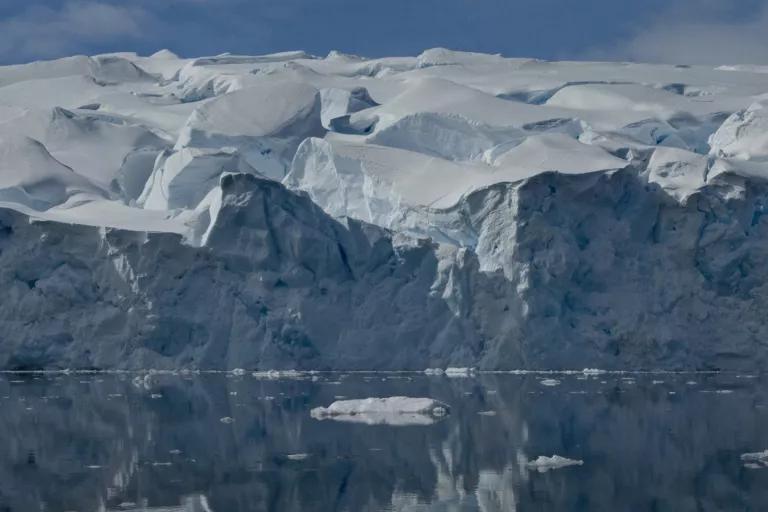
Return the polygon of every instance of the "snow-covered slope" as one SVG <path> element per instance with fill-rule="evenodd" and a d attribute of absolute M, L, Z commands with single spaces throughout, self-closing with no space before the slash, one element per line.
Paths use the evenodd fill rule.
<path fill-rule="evenodd" d="M 768 75 L 744 68 L 541 61 L 431 49 L 418 56 L 369 60 L 333 52 L 323 59 L 299 51 L 259 56 L 222 55 L 185 60 L 165 50 L 144 58 L 131 52 L 0 67 L 0 276 L 6 297 L 0 305 L 0 368 L 123 367 L 418 369 L 449 366 L 491 368 L 747 368 L 768 363 L 764 312 L 768 304 L 768 229 L 763 215 L 768 199 Z"/>

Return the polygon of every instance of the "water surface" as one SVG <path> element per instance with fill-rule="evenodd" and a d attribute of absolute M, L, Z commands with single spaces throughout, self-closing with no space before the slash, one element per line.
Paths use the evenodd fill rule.
<path fill-rule="evenodd" d="M 128 510 L 218 512 L 271 511 L 647 511 L 768 511 L 768 468 L 744 464 L 739 455 L 768 449 L 768 402 L 764 377 L 730 374 L 482 375 L 468 379 L 410 374 L 324 374 L 301 379 L 273 380 L 227 374 L 177 375 L 0 375 L 0 512 Z M 311 419 L 310 408 L 328 405 L 336 399 L 395 395 L 436 398 L 452 406 L 450 415 L 434 422 L 395 426 Z M 528 460 L 555 454 L 584 461 L 583 465 L 542 472 L 527 467 Z"/>

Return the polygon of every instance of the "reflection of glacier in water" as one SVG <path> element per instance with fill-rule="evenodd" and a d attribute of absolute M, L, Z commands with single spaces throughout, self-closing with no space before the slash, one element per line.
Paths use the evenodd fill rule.
<path fill-rule="evenodd" d="M 743 462 L 741 454 L 756 454 L 768 448 L 768 398 L 763 378 L 749 379 L 729 374 L 663 375 L 559 375 L 560 386 L 544 387 L 538 375 L 483 375 L 465 379 L 417 375 L 323 375 L 293 380 L 262 380 L 249 375 L 196 375 L 192 376 L 156 375 L 135 379 L 133 375 L 0 375 L 0 511 L 57 510 L 132 510 L 201 512 L 282 511 L 372 511 L 649 510 L 681 512 L 699 510 L 765 510 L 768 506 L 768 468 Z M 424 396 L 450 404 L 450 414 L 437 423 L 405 426 L 373 425 L 312 419 L 310 409 L 331 403 L 338 397 Z M 529 461 L 555 454 L 585 463 L 540 473 L 529 466 Z"/>

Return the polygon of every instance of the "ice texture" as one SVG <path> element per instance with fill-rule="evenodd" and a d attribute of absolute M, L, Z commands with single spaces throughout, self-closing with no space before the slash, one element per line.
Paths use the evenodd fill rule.
<path fill-rule="evenodd" d="M 741 455 L 741 459 L 744 466 L 750 469 L 759 469 L 768 468 L 768 450 L 766 450 L 761 452 L 745 453 Z"/>
<path fill-rule="evenodd" d="M 576 465 L 581 466 L 584 462 L 581 460 L 577 460 L 571 459 L 557 455 L 554 455 L 550 457 L 544 456 L 540 456 L 537 458 L 528 462 L 527 467 L 532 470 L 535 470 L 542 473 L 548 471 Z"/>
<path fill-rule="evenodd" d="M 430 425 L 448 413 L 449 408 L 446 404 L 430 398 L 416 398 L 399 396 L 392 397 L 340 400 L 335 401 L 327 407 L 318 407 L 311 410 L 311 416 L 319 420 L 328 419 L 373 425 L 378 424 L 384 424 L 396 426 L 419 425 Z"/>
<path fill-rule="evenodd" d="M 542 61 L 435 49 L 414 57 L 369 59 L 332 52 L 325 59 L 299 51 L 253 56 L 227 54 L 186 59 L 165 50 L 147 57 L 127 52 L 0 67 L 0 281 L 6 296 L 0 307 L 0 369 L 171 369 L 267 371 L 286 377 L 285 370 L 443 370 L 447 376 L 468 376 L 477 370 L 606 369 L 759 370 L 768 364 L 766 309 L 768 305 L 768 221 L 764 214 L 768 198 L 768 90 L 764 72 L 757 68 Z"/>

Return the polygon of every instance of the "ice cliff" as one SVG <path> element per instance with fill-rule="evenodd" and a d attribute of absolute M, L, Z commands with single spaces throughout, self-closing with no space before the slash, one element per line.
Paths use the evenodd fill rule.
<path fill-rule="evenodd" d="M 147 57 L 124 53 L 0 67 L 0 281 L 6 294 L 0 305 L 0 368 L 421 369 L 430 367 L 679 369 L 756 368 L 768 363 L 764 314 L 768 305 L 768 223 L 763 216 L 768 195 L 768 76 L 759 70 L 614 63 L 547 62 L 432 49 L 417 57 L 369 59 L 333 52 L 323 59 L 297 51 L 263 56 L 224 55 L 186 60 L 166 51 Z"/>

